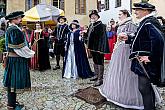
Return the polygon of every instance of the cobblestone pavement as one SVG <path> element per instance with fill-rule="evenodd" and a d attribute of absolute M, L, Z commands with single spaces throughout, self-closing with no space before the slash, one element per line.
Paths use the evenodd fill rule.
<path fill-rule="evenodd" d="M 84 101 L 70 95 L 72 94 L 79 89 L 82 89 L 90 86 L 93 84 L 87 79 L 84 80 L 80 79 L 75 80 L 73 79 L 62 79 L 61 76 L 61 70 L 56 71 L 52 70 L 48 70 L 44 72 L 35 71 L 31 71 L 32 89 L 32 91 L 31 92 L 27 92 L 18 95 L 18 101 L 23 103 L 26 106 L 22 109 L 25 110 L 129 110 L 127 109 L 120 108 L 110 103 L 106 104 L 105 103 L 102 107 L 98 108 L 93 105 L 91 105 L 87 103 Z M 3 89 L 2 82 L 3 76 L 3 72 L 2 65 L 0 65 L 0 110 L 6 110 L 6 102 L 7 98 L 6 93 Z M 54 60 L 51 60 L 51 65 L 53 68 L 55 64 Z M 160 90 L 163 96 L 164 96 L 164 91 L 165 91 L 162 87 Z M 165 110 L 165 109 L 162 108 L 161 110 Z"/>

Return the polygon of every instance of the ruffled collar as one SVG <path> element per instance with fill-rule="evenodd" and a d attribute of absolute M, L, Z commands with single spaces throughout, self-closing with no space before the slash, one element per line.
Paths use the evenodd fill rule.
<path fill-rule="evenodd" d="M 152 16 L 156 16 L 157 12 L 156 14 L 156 11 L 153 12 L 143 17 L 139 20 L 139 23 L 145 19 Z"/>
<path fill-rule="evenodd" d="M 128 17 L 123 20 L 119 22 L 119 26 L 123 25 L 124 24 L 129 21 L 132 21 L 132 18 L 130 17 Z"/>
<path fill-rule="evenodd" d="M 65 21 L 64 23 L 60 24 L 62 23 L 58 23 L 58 25 L 66 25 L 67 23 Z"/>

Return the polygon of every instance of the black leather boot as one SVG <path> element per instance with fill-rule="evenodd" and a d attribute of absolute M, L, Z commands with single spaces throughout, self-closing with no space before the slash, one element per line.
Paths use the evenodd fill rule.
<path fill-rule="evenodd" d="M 104 70 L 104 66 L 102 65 L 98 65 L 98 71 L 99 69 L 98 74 L 98 80 L 94 83 L 93 87 L 94 85 L 94 87 L 99 86 L 103 84 L 103 78 Z"/>
<path fill-rule="evenodd" d="M 93 66 L 94 68 L 94 72 L 95 76 L 90 79 L 90 81 L 94 81 L 98 80 L 98 65 L 94 64 Z"/>
<path fill-rule="evenodd" d="M 12 110 L 14 110 L 16 106 L 16 93 L 14 92 L 8 92 L 8 101 L 7 108 L 10 110 L 14 109 Z"/>

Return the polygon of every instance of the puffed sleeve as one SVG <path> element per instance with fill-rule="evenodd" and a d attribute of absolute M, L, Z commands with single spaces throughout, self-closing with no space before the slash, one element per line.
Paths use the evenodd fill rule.
<path fill-rule="evenodd" d="M 128 37 L 128 40 L 125 41 L 126 44 L 131 44 L 135 36 L 135 34 L 137 31 L 137 26 L 131 22 L 127 24 L 126 27 L 126 33 Z"/>
<path fill-rule="evenodd" d="M 26 46 L 25 47 L 18 49 L 14 49 L 14 52 L 18 55 L 25 58 L 32 58 L 34 56 L 35 52 L 31 50 Z"/>
<path fill-rule="evenodd" d="M 6 33 L 6 39 L 7 39 L 6 43 L 7 47 L 13 49 L 15 53 L 21 57 L 28 58 L 30 58 L 34 56 L 35 52 L 29 49 L 26 45 L 25 41 L 25 37 L 23 33 L 19 29 L 15 28 L 9 28 Z"/>
<path fill-rule="evenodd" d="M 163 38 L 164 37 L 160 30 L 152 24 L 150 23 L 149 22 L 146 26 L 147 31 L 149 35 L 151 42 L 150 46 L 151 44 L 151 50 L 150 48 L 151 53 L 149 57 L 150 61 L 153 62 L 159 62 L 161 57 L 163 54 L 163 49 L 164 45 Z"/>
<path fill-rule="evenodd" d="M 17 49 L 19 49 L 25 46 L 26 46 L 25 39 L 23 33 L 18 29 L 11 29 L 7 32 L 8 42 L 8 48 Z"/>

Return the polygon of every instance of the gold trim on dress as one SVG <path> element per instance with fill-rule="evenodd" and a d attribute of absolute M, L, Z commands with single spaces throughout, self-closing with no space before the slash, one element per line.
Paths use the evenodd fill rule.
<path fill-rule="evenodd" d="M 23 89 L 17 89 L 13 88 L 3 87 L 3 89 L 7 91 L 10 90 L 10 92 L 22 93 L 26 91 L 31 91 L 31 87 Z"/>
<path fill-rule="evenodd" d="M 8 47 L 11 48 L 15 48 L 19 49 L 25 46 L 25 43 L 22 43 L 17 45 L 9 44 L 8 43 Z"/>

